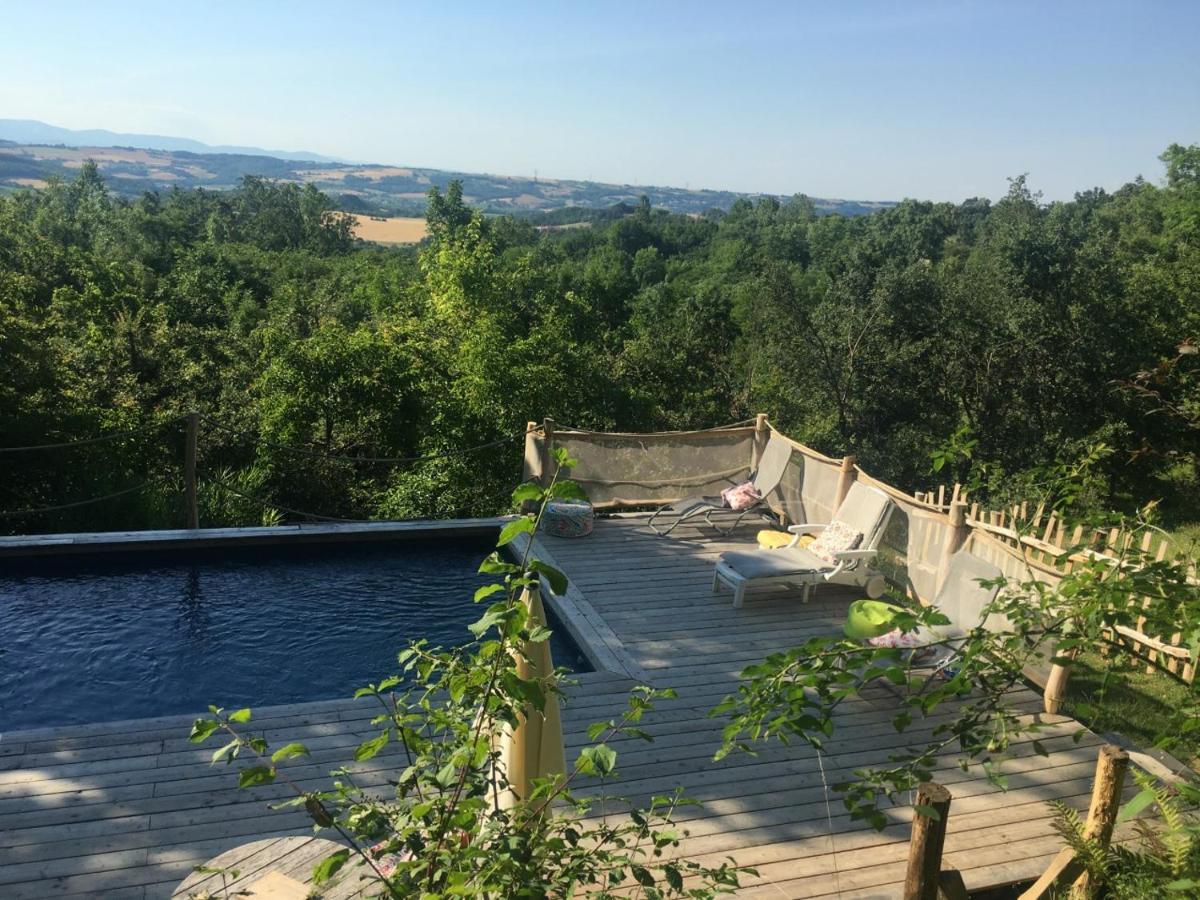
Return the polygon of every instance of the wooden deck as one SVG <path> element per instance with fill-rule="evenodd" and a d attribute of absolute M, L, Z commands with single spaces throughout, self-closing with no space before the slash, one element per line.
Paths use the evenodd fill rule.
<path fill-rule="evenodd" d="M 847 778 L 855 767 L 886 762 L 888 753 L 909 741 L 889 724 L 896 702 L 885 690 L 845 705 L 823 761 L 807 748 L 766 745 L 756 757 L 738 755 L 713 763 L 721 724 L 705 714 L 732 689 L 742 666 L 812 635 L 838 633 L 849 594 L 828 590 L 807 606 L 787 591 L 749 597 L 742 610 L 731 609 L 729 593 L 711 593 L 712 561 L 721 550 L 753 541 L 753 527 L 729 541 L 713 540 L 711 531 L 680 529 L 668 539 L 655 538 L 636 517 L 600 521 L 594 534 L 583 540 L 540 539 L 541 546 L 573 579 L 572 629 L 586 631 L 595 657 L 610 669 L 579 676 L 564 714 L 569 760 L 586 739 L 587 724 L 619 714 L 635 675 L 678 690 L 680 699 L 660 705 L 645 723 L 655 742 L 618 741 L 619 792 L 639 800 L 681 786 L 703 806 L 684 812 L 687 855 L 715 862 L 729 855 L 760 870 L 739 897 L 896 897 L 903 876 L 910 810 L 891 809 L 892 824 L 880 834 L 848 819 L 837 797 L 822 786 Z M 254 839 L 309 833 L 304 813 L 268 810 L 266 801 L 285 796 L 283 787 L 239 792 L 231 769 L 208 767 L 211 749 L 196 748 L 184 739 L 191 716 L 10 733 L 0 738 L 0 896 L 7 900 L 66 895 L 143 898 L 167 897 L 192 866 Z M 949 757 L 936 777 L 954 793 L 945 862 L 962 870 L 969 888 L 1036 876 L 1058 849 L 1046 800 L 1055 799 L 1086 807 L 1099 739 L 1089 734 L 1077 743 L 1073 720 L 1049 716 L 1050 728 L 1039 738 L 1051 754 L 1044 759 L 1023 743 L 1006 769 L 1010 790 L 1002 792 L 974 773 L 963 773 Z M 313 758 L 289 771 L 316 787 L 369 731 L 370 705 L 346 700 L 257 709 L 254 722 L 274 742 L 299 739 L 312 748 Z M 396 757 L 386 754 L 358 767 L 364 784 L 384 785 Z M 1035 715 L 1040 697 L 1022 690 L 1013 699 Z"/>

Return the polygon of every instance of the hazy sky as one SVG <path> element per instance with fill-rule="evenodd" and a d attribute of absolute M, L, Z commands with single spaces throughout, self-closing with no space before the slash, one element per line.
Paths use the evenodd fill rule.
<path fill-rule="evenodd" d="M 1140 174 L 1159 180 L 1157 156 L 1170 142 L 1200 143 L 1200 0 L 1161 2 L 753 2 L 452 3 L 264 3 L 35 3 L 0 0 L 0 118 L 34 118 L 65 127 L 171 134 L 217 143 L 309 150 L 360 160 L 485 172 L 784 193 L 862 199 L 997 197 L 1006 189 L 1006 177 L 1029 171 L 1031 185 L 1053 200 L 1092 186 L 1114 188 Z"/>

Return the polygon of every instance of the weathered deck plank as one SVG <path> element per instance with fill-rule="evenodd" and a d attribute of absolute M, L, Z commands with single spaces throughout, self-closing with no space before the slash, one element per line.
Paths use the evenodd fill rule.
<path fill-rule="evenodd" d="M 589 655 L 606 670 L 579 676 L 563 718 L 569 755 L 586 742 L 586 725 L 618 714 L 636 678 L 677 689 L 679 699 L 661 704 L 643 724 L 655 741 L 615 740 L 621 779 L 609 788 L 636 799 L 668 792 L 678 783 L 703 805 L 682 811 L 689 854 L 714 863 L 729 855 L 760 870 L 743 894 L 754 897 L 894 897 L 902 879 L 911 811 L 906 805 L 887 809 L 889 826 L 879 833 L 851 820 L 824 785 L 848 777 L 855 768 L 877 763 L 934 726 L 929 721 L 900 736 L 890 724 L 894 703 L 884 691 L 847 701 L 821 759 L 808 747 L 765 746 L 759 755 L 712 760 L 722 726 L 706 712 L 735 686 L 738 671 L 767 653 L 840 628 L 849 593 L 830 591 L 803 605 L 794 592 L 771 590 L 732 610 L 729 593 L 713 594 L 710 571 L 719 552 L 752 541 L 754 526 L 727 540 L 698 528 L 682 528 L 668 539 L 655 538 L 636 517 L 601 521 L 592 537 L 575 541 L 541 538 L 538 543 L 572 579 L 572 593 L 556 603 L 573 631 L 594 644 Z M 51 896 L 164 897 L 195 865 L 250 840 L 308 833 L 305 817 L 294 811 L 270 811 L 267 802 L 287 795 L 279 785 L 256 792 L 237 791 L 227 770 L 208 767 L 209 753 L 185 740 L 190 716 L 13 733 L 0 739 L 0 896 L 17 900 Z M 1064 717 L 1041 717 L 1047 726 L 1039 738 L 1050 756 L 1039 756 L 1028 739 L 1014 747 L 1008 793 L 945 758 L 936 775 L 955 794 L 946 855 L 973 887 L 1034 875 L 1057 849 L 1047 799 L 1086 806 L 1099 738 L 1089 734 L 1075 741 L 1076 723 Z M 302 783 L 325 784 L 328 769 L 346 760 L 376 711 L 364 701 L 340 700 L 258 709 L 254 721 L 273 741 L 298 740 L 309 744 L 314 756 L 291 770 Z M 396 758 L 388 752 L 358 767 L 363 784 L 384 791 Z M 1032 716 L 1040 709 L 1039 697 L 1020 689 L 1012 699 Z"/>

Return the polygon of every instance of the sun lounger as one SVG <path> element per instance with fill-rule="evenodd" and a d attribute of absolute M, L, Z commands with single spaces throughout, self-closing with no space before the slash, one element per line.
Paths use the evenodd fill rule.
<path fill-rule="evenodd" d="M 773 431 L 765 446 L 757 467 L 750 479 L 760 498 L 752 505 L 738 511 L 738 515 L 732 524 L 723 527 L 712 520 L 711 514 L 728 508 L 722 497 L 692 497 L 663 506 L 654 512 L 646 525 L 660 537 L 669 534 L 680 525 L 698 516 L 703 516 L 705 522 L 723 536 L 730 534 L 747 515 L 766 508 L 769 496 L 779 485 L 792 454 L 791 444 L 784 438 Z M 661 515 L 669 526 L 661 528 L 656 522 Z"/>
<path fill-rule="evenodd" d="M 802 586 L 807 601 L 816 585 L 830 581 L 864 587 L 876 597 L 883 592 L 883 579 L 870 568 L 894 505 L 888 496 L 877 488 L 854 483 L 828 525 L 807 523 L 790 526 L 789 530 L 795 537 L 787 547 L 773 550 L 729 551 L 722 554 L 714 572 L 713 591 L 718 592 L 724 584 L 734 590 L 733 607 L 741 607 L 748 587 L 781 584 Z M 818 536 L 807 548 L 799 547 L 800 536 L 813 533 Z"/>

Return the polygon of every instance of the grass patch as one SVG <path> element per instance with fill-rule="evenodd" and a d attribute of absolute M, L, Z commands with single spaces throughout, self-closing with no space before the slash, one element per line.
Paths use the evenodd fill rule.
<path fill-rule="evenodd" d="M 1179 525 L 1168 532 L 1173 549 L 1178 553 L 1182 553 L 1190 558 L 1194 558 L 1200 554 L 1200 523 L 1188 523 Z"/>
<path fill-rule="evenodd" d="M 1185 685 L 1162 673 L 1147 673 L 1144 665 L 1126 655 L 1105 660 L 1098 654 L 1088 653 L 1077 660 L 1068 683 L 1068 695 L 1064 711 L 1093 730 L 1118 732 L 1145 747 L 1158 746 L 1200 772 L 1200 733 L 1179 734 L 1178 724 L 1181 711 L 1194 704 L 1200 685 Z"/>

